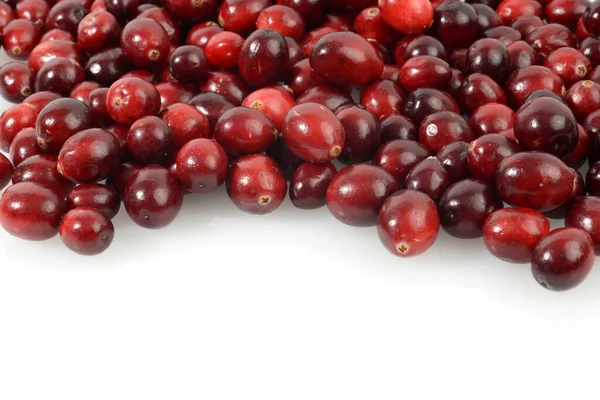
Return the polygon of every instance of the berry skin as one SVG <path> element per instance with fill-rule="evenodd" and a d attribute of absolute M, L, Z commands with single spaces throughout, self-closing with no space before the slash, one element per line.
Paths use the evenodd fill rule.
<path fill-rule="evenodd" d="M 74 209 L 67 212 L 64 216 L 60 225 L 60 237 L 64 244 L 71 250 L 80 255 L 97 255 L 105 251 L 111 245 L 114 235 L 114 228 L 112 223 L 108 217 L 97 210 L 90 208 L 84 207 Z"/>
<path fill-rule="evenodd" d="M 382 16 L 386 23 L 397 31 L 404 34 L 411 34 L 422 33 L 432 25 L 434 15 L 433 8 L 429 0 L 379 0 L 379 6 Z"/>

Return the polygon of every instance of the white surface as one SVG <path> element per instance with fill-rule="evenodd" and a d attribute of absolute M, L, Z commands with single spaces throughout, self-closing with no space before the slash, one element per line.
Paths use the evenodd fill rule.
<path fill-rule="evenodd" d="M 20 241 L 0 230 L 0 400 L 126 400 L 251 399 L 272 400 L 503 399 L 598 399 L 597 362 L 600 352 L 600 272 L 597 268 L 580 288 L 562 295 L 545 291 L 534 282 L 528 266 L 503 263 L 487 253 L 482 240 L 460 241 L 442 233 L 434 248 L 422 257 L 405 260 L 389 255 L 379 242 L 375 228 L 361 229 L 341 225 L 325 209 L 309 212 L 294 209 L 288 200 L 280 210 L 268 216 L 250 216 L 236 210 L 223 191 L 208 196 L 188 196 L 178 220 L 161 231 L 146 231 L 130 222 L 123 210 L 115 219 L 116 233 L 112 247 L 100 257 L 79 257 L 65 248 L 58 237 L 42 243 Z"/>

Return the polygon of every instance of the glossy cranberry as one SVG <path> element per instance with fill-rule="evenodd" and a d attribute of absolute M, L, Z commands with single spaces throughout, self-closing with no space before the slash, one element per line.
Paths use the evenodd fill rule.
<path fill-rule="evenodd" d="M 91 111 L 88 106 L 78 100 L 67 98 L 55 100 L 48 104 L 39 114 L 36 124 L 36 136 L 39 146 L 44 150 L 53 154 L 58 154 L 63 145 L 68 138 L 81 131 L 92 127 L 93 121 L 93 117 Z"/>
<path fill-rule="evenodd" d="M 27 98 L 33 91 L 34 79 L 34 75 L 27 65 L 19 62 L 10 62 L 3 65 L 0 69 L 0 95 L 5 99 L 11 102 L 16 103 L 21 102 Z"/>
<path fill-rule="evenodd" d="M 288 36 L 297 40 L 301 39 L 305 31 L 305 22 L 301 15 L 295 9 L 285 6 L 276 5 L 265 8 L 261 11 L 256 22 L 256 27 L 259 29 L 271 29 L 277 31 L 283 36 Z"/>
<path fill-rule="evenodd" d="M 169 70 L 174 78 L 181 82 L 193 82 L 204 79 L 209 70 L 209 65 L 202 49 L 192 45 L 178 47 L 171 55 L 169 61 Z"/>
<path fill-rule="evenodd" d="M 394 46 L 398 39 L 399 34 L 386 24 L 382 16 L 380 9 L 376 6 L 372 6 L 363 9 L 356 17 L 353 24 L 354 31 L 366 39 L 372 39 L 388 47 Z"/>
<path fill-rule="evenodd" d="M 100 212 L 92 208 L 83 207 L 71 210 L 66 213 L 63 218 L 60 225 L 60 237 L 64 244 L 71 250 L 80 255 L 97 255 L 105 251 L 111 245 L 114 235 L 114 227 L 110 219 Z"/>
<path fill-rule="evenodd" d="M 454 184 L 442 195 L 438 206 L 441 224 L 444 229 L 451 235 L 455 237 L 467 239 L 478 238 L 483 236 L 483 228 L 486 218 L 493 212 L 503 207 L 502 201 L 497 197 L 492 188 L 480 181 L 472 179 L 465 179 Z"/>
<path fill-rule="evenodd" d="M 436 159 L 437 157 L 448 172 L 453 182 L 456 182 L 471 177 L 472 175 L 468 165 L 467 158 L 469 143 L 463 142 L 455 142 L 444 146 L 436 155 Z"/>
<path fill-rule="evenodd" d="M 585 181 L 586 185 L 586 189 L 589 194 L 593 196 L 600 196 L 600 162 L 597 162 L 591 165 L 586 175 Z"/>
<path fill-rule="evenodd" d="M 194 45 L 201 48 L 204 51 L 209 40 L 215 35 L 223 31 L 223 29 L 217 24 L 211 21 L 205 23 L 199 24 L 190 29 L 187 35 L 185 43 L 187 45 Z"/>
<path fill-rule="evenodd" d="M 579 121 L 583 121 L 593 112 L 600 109 L 600 84 L 589 80 L 585 80 L 576 83 L 570 88 L 565 96 L 565 100 Z"/>
<path fill-rule="evenodd" d="M 7 152 L 14 138 L 22 129 L 34 126 L 38 114 L 34 107 L 26 103 L 22 103 L 13 106 L 9 108 L 0 115 L 0 150 Z"/>
<path fill-rule="evenodd" d="M 444 45 L 452 47 L 464 47 L 470 45 L 478 35 L 479 31 L 479 26 L 477 20 L 477 14 L 471 5 L 457 1 L 448 1 L 441 4 L 435 9 L 432 29 Z M 406 8 L 401 11 L 405 13 Z M 412 15 L 408 13 L 404 15 Z"/>
<path fill-rule="evenodd" d="M 460 89 L 459 97 L 463 106 L 469 111 L 474 112 L 477 108 L 489 103 L 493 103 L 506 104 L 506 96 L 501 86 L 488 76 L 481 73 L 473 73 L 465 78 Z"/>
<path fill-rule="evenodd" d="M 135 17 L 139 12 L 138 8 L 143 4 L 143 0 L 104 0 L 106 10 L 115 16 L 119 21 L 123 22 L 131 19 Z"/>
<path fill-rule="evenodd" d="M 129 64 L 120 48 L 102 50 L 90 58 L 85 66 L 85 70 L 88 77 L 96 81 L 105 86 L 109 86 L 124 75 L 129 70 Z"/>
<path fill-rule="evenodd" d="M 218 68 L 223 68 L 227 69 L 235 67 L 237 65 L 240 53 L 244 43 L 244 38 L 238 34 L 233 32 L 221 32 L 217 33 L 209 39 L 206 45 L 205 52 L 206 57 L 211 64 Z"/>
<path fill-rule="evenodd" d="M 210 125 L 211 132 L 213 131 L 216 124 L 221 115 L 227 111 L 235 107 L 235 104 L 223 96 L 216 93 L 209 92 L 205 93 L 202 93 L 196 96 L 189 101 L 189 104 L 193 105 L 194 107 L 208 118 Z"/>
<path fill-rule="evenodd" d="M 333 112 L 337 111 L 341 107 L 350 105 L 354 102 L 350 95 L 343 92 L 330 86 L 319 86 L 308 90 L 296 99 L 296 104 L 316 103 L 324 106 Z"/>
<path fill-rule="evenodd" d="M 446 52 L 441 42 L 433 37 L 425 35 L 419 35 L 406 44 L 402 59 L 402 60 L 406 61 L 419 56 L 431 56 L 446 60 L 447 58 Z"/>
<path fill-rule="evenodd" d="M 470 144 L 467 157 L 469 168 L 475 177 L 489 184 L 494 184 L 496 177 L 497 168 L 502 160 L 514 154 L 521 152 L 522 148 L 513 140 L 509 139 L 502 135 L 498 134 L 486 134 L 477 139 Z"/>
<path fill-rule="evenodd" d="M 49 11 L 50 11 L 50 5 L 44 0 L 22 0 L 17 3 L 16 10 L 17 18 L 24 19 L 28 20 L 34 23 L 40 29 L 44 27 L 44 24 Z M 4 28 L 5 24 L 0 23 L 0 28 Z"/>
<path fill-rule="evenodd" d="M 273 212 L 281 205 L 287 194 L 287 184 L 284 176 L 281 170 L 275 161 L 269 157 L 261 154 L 256 154 L 243 157 L 234 162 L 230 168 L 226 186 L 228 195 L 234 204 L 241 210 L 251 214 L 267 214 Z"/>
<path fill-rule="evenodd" d="M 587 31 L 583 25 L 583 21 L 581 17 L 577 23 L 575 30 L 575 35 L 579 42 L 580 43 L 584 40 L 591 37 L 593 36 Z"/>
<path fill-rule="evenodd" d="M 121 198 L 123 198 L 126 187 L 130 180 L 142 167 L 142 166 L 134 163 L 126 162 L 121 164 L 117 170 L 112 176 L 108 178 L 106 184 L 114 189 Z"/>
<path fill-rule="evenodd" d="M 300 43 L 302 49 L 306 57 L 310 57 L 313 49 L 319 40 L 326 35 L 331 33 L 340 32 L 338 29 L 329 27 L 320 27 L 312 30 L 306 33 L 304 37 Z"/>
<path fill-rule="evenodd" d="M 547 24 L 535 30 L 528 36 L 526 40 L 536 51 L 541 58 L 546 58 L 554 51 L 560 48 L 567 47 L 576 47 L 576 40 L 572 32 L 564 26 L 559 24 Z"/>
<path fill-rule="evenodd" d="M 204 138 L 208 138 L 211 132 L 208 117 L 199 111 L 193 105 L 182 103 L 175 103 L 161 112 L 160 116 L 172 132 L 174 145 L 177 150 L 193 139 Z"/>
<path fill-rule="evenodd" d="M 305 20 L 309 23 L 313 23 L 317 22 L 322 18 L 323 14 L 323 8 L 325 1 L 321 0 L 276 0 L 276 4 L 280 5 L 284 5 L 294 9 L 300 13 Z"/>
<path fill-rule="evenodd" d="M 472 131 L 466 120 L 458 114 L 450 111 L 443 111 L 428 115 L 422 122 L 419 129 L 419 142 L 429 149 L 434 154 L 447 144 L 458 141 L 462 141 L 469 142 L 474 139 Z"/>
<path fill-rule="evenodd" d="M 290 199 L 295 207 L 308 210 L 316 209 L 326 205 L 326 191 L 337 171 L 334 165 L 330 163 L 315 164 L 305 163 L 298 167 L 292 176 L 289 191 Z"/>
<path fill-rule="evenodd" d="M 511 25 L 518 17 L 529 16 L 534 16 L 543 17 L 543 8 L 536 0 L 503 0 L 498 6 L 496 11 L 501 21 L 502 25 Z"/>
<path fill-rule="evenodd" d="M 111 85 L 107 94 L 107 109 L 112 119 L 121 124 L 130 125 L 138 119 L 147 115 L 156 115 L 160 110 L 160 95 L 155 86 L 138 78 L 122 78 Z"/>
<path fill-rule="evenodd" d="M 584 196 L 574 200 L 565 217 L 565 226 L 568 227 L 581 229 L 587 233 L 593 240 L 595 247 L 595 253 L 600 255 L 600 198 L 593 196 Z"/>
<path fill-rule="evenodd" d="M 228 165 L 228 160 L 226 152 L 216 141 L 204 138 L 194 139 L 184 145 L 178 153 L 176 159 L 176 173 L 185 191 L 191 193 L 208 193 L 216 190 L 225 183 L 227 177 Z"/>
<path fill-rule="evenodd" d="M 326 195 L 327 206 L 332 215 L 345 224 L 364 227 L 376 225 L 379 210 L 386 199 L 397 190 L 398 186 L 393 177 L 383 169 L 372 165 L 364 164 L 356 164 L 346 167 L 338 172 L 328 187 Z"/>
<path fill-rule="evenodd" d="M 323 81 L 310 66 L 309 59 L 305 59 L 298 62 L 292 67 L 290 85 L 296 96 L 300 96 L 308 90 L 315 87 L 322 86 L 324 82 Z"/>
<path fill-rule="evenodd" d="M 23 161 L 16 167 L 12 176 L 12 180 L 13 184 L 24 182 L 32 182 L 52 189 L 64 197 L 69 193 L 74 186 L 74 184 L 63 177 L 57 169 L 57 158 L 53 156 L 44 154 L 29 157 Z"/>
<path fill-rule="evenodd" d="M 380 120 L 380 132 L 382 144 L 396 139 L 400 139 L 418 141 L 418 130 L 414 123 L 407 118 L 401 115 L 391 115 Z"/>
<path fill-rule="evenodd" d="M 509 101 L 515 106 L 521 105 L 526 97 L 534 91 L 543 89 L 551 91 L 561 96 L 566 93 L 564 85 L 560 77 L 553 72 L 548 68 L 541 66 L 531 66 L 523 69 L 514 71 L 509 77 L 506 85 Z"/>
<path fill-rule="evenodd" d="M 497 133 L 513 128 L 514 112 L 510 108 L 505 105 L 497 103 L 488 103 L 476 109 L 470 116 L 469 123 L 475 137 L 479 137 L 489 133 Z"/>
<path fill-rule="evenodd" d="M 586 1 L 574 0 L 555 0 L 548 3 L 545 8 L 546 14 L 546 18 L 549 23 L 559 23 L 572 29 L 576 26 L 586 8 Z"/>
<path fill-rule="evenodd" d="M 577 169 L 581 168 L 587 159 L 590 147 L 590 141 L 589 136 L 585 129 L 580 125 L 578 123 L 578 139 L 576 147 L 569 155 L 563 158 L 563 160 L 568 166 L 572 168 Z"/>
<path fill-rule="evenodd" d="M 379 148 L 373 159 L 373 164 L 382 168 L 393 176 L 399 187 L 403 187 L 407 176 L 411 169 L 431 155 L 427 148 L 415 141 L 398 139 L 387 142 Z"/>
<path fill-rule="evenodd" d="M 508 46 L 522 39 L 520 32 L 510 27 L 506 26 L 496 26 L 498 27 L 491 28 L 483 32 L 482 36 L 486 38 L 490 38 L 497 39 L 504 43 L 507 47 Z M 470 43 L 465 44 L 469 45 Z"/>
<path fill-rule="evenodd" d="M 101 88 L 101 85 L 96 82 L 92 81 L 84 81 L 75 85 L 69 94 L 69 97 L 78 100 L 87 104 L 87 100 L 91 92 L 96 89 Z"/>
<path fill-rule="evenodd" d="M 339 159 L 346 164 L 361 162 L 370 160 L 378 148 L 381 142 L 380 127 L 377 119 L 370 111 L 357 107 L 353 106 L 340 109 L 336 114 L 337 117 L 343 125 L 345 133 L 345 144 Z"/>
<path fill-rule="evenodd" d="M 600 64 L 600 39 L 591 37 L 586 39 L 585 39 L 579 43 L 579 49 L 582 53 L 585 56 L 591 61 L 594 66 Z"/>
<path fill-rule="evenodd" d="M 23 19 L 18 19 L 10 22 L 3 30 L 3 47 L 11 57 L 22 60 L 27 59 L 30 54 L 39 42 L 41 35 L 40 31 L 33 22 Z"/>
<path fill-rule="evenodd" d="M 554 291 L 562 291 L 571 289 L 579 285 L 588 275 L 594 263 L 594 248 L 593 241 L 587 233 L 579 229 L 573 228 L 561 228 L 553 231 L 542 239 L 533 251 L 531 262 L 533 275 L 537 282 L 545 288 Z"/>
<path fill-rule="evenodd" d="M 572 169 L 572 171 L 575 175 L 575 179 L 574 186 L 573 190 L 569 198 L 560 206 L 550 211 L 544 213 L 545 216 L 550 219 L 563 220 L 567 212 L 571 207 L 576 199 L 583 196 L 587 196 L 587 193 L 583 176 L 579 171 Z"/>
<path fill-rule="evenodd" d="M 425 36 L 427 35 L 407 35 L 400 39 L 394 46 L 393 54 L 395 63 L 400 66 L 402 66 L 406 60 L 405 57 L 406 51 L 409 44 L 421 37 Z M 443 49 L 443 43 L 442 45 Z"/>
<path fill-rule="evenodd" d="M 540 17 L 536 15 L 530 15 L 528 16 L 521 16 L 517 18 L 512 22 L 511 27 L 519 32 L 523 37 L 527 37 L 534 30 L 544 25 L 544 21 Z"/>
<path fill-rule="evenodd" d="M 237 157 L 251 154 L 264 152 L 274 143 L 278 136 L 277 130 L 273 123 L 262 113 L 252 108 L 238 107 L 227 111 L 219 118 L 214 130 L 214 137 L 224 148 L 230 156 Z"/>
<path fill-rule="evenodd" d="M 37 74 L 35 81 L 35 85 L 36 91 L 50 91 L 55 92 L 63 96 L 68 96 L 75 86 L 85 80 L 85 71 L 75 60 L 59 57 L 49 61 L 41 67 Z"/>
<path fill-rule="evenodd" d="M 467 55 L 467 68 L 470 73 L 474 73 L 479 72 L 487 75 L 498 82 L 503 82 L 510 72 L 510 56 L 507 47 L 498 39 L 485 38 L 477 41 L 470 46 Z"/>
<path fill-rule="evenodd" d="M 99 88 L 94 90 L 90 93 L 86 102 L 88 105 L 95 120 L 97 122 L 101 124 L 109 124 L 112 120 L 109 115 L 106 106 L 106 96 L 109 88 Z"/>
<path fill-rule="evenodd" d="M 577 49 L 565 47 L 556 50 L 549 55 L 544 61 L 544 66 L 550 69 L 560 77 L 568 88 L 577 82 L 585 78 L 592 67 L 591 62 L 582 54 Z"/>
<path fill-rule="evenodd" d="M 180 45 L 181 39 L 181 27 L 178 21 L 173 18 L 166 10 L 162 8 L 155 7 L 144 11 L 139 14 L 136 18 L 148 18 L 152 19 L 160 24 L 164 28 L 167 33 L 169 37 L 170 44 L 176 46 Z M 188 4 L 193 5 L 193 2 L 188 2 Z M 211 1 L 214 3 L 214 0 Z"/>
<path fill-rule="evenodd" d="M 496 190 L 505 202 L 515 206 L 532 208 L 541 212 L 552 210 L 565 202 L 571 195 L 573 191 L 575 176 L 572 170 L 559 159 L 549 154 L 534 152 L 522 152 L 503 159 L 499 164 L 496 177 Z"/>
<path fill-rule="evenodd" d="M 421 33 L 428 29 L 433 24 L 434 17 L 433 7 L 429 1 L 419 0 L 380 0 L 378 4 L 383 18 L 385 22 L 397 31 L 406 34 Z"/>
<path fill-rule="evenodd" d="M 588 32 L 593 35 L 596 36 L 600 35 L 600 6 L 595 3 L 591 3 L 585 10 L 582 16 L 582 21 L 583 25 Z"/>
<path fill-rule="evenodd" d="M 288 112 L 295 104 L 293 97 L 289 93 L 273 88 L 264 88 L 254 92 L 244 99 L 241 106 L 255 109 L 261 112 L 272 121 L 277 131 L 282 131 L 285 119 Z"/>
<path fill-rule="evenodd" d="M 447 87 L 451 77 L 451 69 L 448 63 L 441 59 L 433 56 L 424 55 L 408 59 L 401 68 L 400 73 L 400 82 L 404 88 L 409 91 L 413 91 L 419 88 L 436 88 L 443 89 Z"/>
<path fill-rule="evenodd" d="M 132 124 L 127 135 L 127 147 L 135 159 L 142 163 L 147 164 L 156 163 L 165 159 L 167 154 L 174 149 L 174 138 L 173 134 L 165 122 L 159 118 L 154 116 L 147 116 L 139 119 Z"/>
<path fill-rule="evenodd" d="M 102 49 L 114 46 L 119 44 L 119 40 L 121 29 L 117 20 L 113 15 L 105 11 L 98 11 L 89 14 L 84 18 L 80 22 L 77 29 L 77 42 L 82 49 L 89 53 L 94 53 Z"/>
<path fill-rule="evenodd" d="M 537 211 L 526 208 L 516 207 L 512 208 L 507 208 L 495 211 L 489 215 L 485 222 L 483 229 L 483 236 L 485 244 L 491 254 L 505 261 L 515 263 L 529 263 L 533 252 L 539 241 L 550 232 L 551 228 L 550 224 L 547 218 Z"/>
<path fill-rule="evenodd" d="M 23 103 L 27 104 L 34 109 L 37 114 L 47 105 L 54 100 L 61 98 L 60 94 L 46 91 L 38 92 L 31 95 L 24 100 Z"/>
<path fill-rule="evenodd" d="M 94 209 L 110 219 L 114 218 L 117 214 L 120 208 L 121 200 L 119 196 L 115 190 L 107 185 L 95 183 L 90 183 L 77 186 L 71 191 L 67 197 L 67 209 L 88 208 Z"/>
<path fill-rule="evenodd" d="M 80 65 L 84 65 L 85 56 L 81 48 L 76 44 L 71 42 L 60 40 L 55 40 L 42 43 L 36 46 L 31 52 L 28 59 L 28 66 L 36 73 L 47 62 L 54 58 L 63 57 L 77 61 Z"/>
<path fill-rule="evenodd" d="M 240 78 L 233 74 L 225 71 L 214 71 L 207 73 L 205 82 L 200 87 L 200 92 L 214 92 L 224 96 L 236 105 L 241 105 L 242 101 L 250 94 L 250 91 L 244 82 Z"/>
<path fill-rule="evenodd" d="M 8 187 L 0 199 L 0 225 L 11 235 L 24 239 L 38 241 L 50 239 L 58 233 L 59 226 L 65 207 L 65 200 L 52 189 L 30 182 L 22 182 Z"/>
<path fill-rule="evenodd" d="M 165 0 L 164 3 L 169 13 L 174 19 L 188 22 L 201 21 L 205 21 L 216 12 L 219 2 L 218 0 L 187 1 L 183 0 Z"/>
<path fill-rule="evenodd" d="M 436 203 L 453 182 L 449 174 L 438 159 L 432 156 L 425 159 L 420 162 L 410 170 L 406 177 L 404 187 L 407 189 L 414 190 L 425 193 L 428 196 Z"/>
<path fill-rule="evenodd" d="M 414 91 L 407 96 L 405 101 L 403 113 L 402 114 L 406 116 L 415 123 L 420 124 L 425 117 L 431 114 L 442 111 L 460 112 L 458 105 L 454 99 L 449 95 L 436 89 L 428 88 L 421 88 Z"/>
<path fill-rule="evenodd" d="M 121 36 L 121 47 L 127 59 L 136 66 L 143 68 L 162 65 L 169 58 L 169 50 L 170 44 L 168 35 L 164 28 L 157 22 L 149 18 L 138 18 L 128 23 L 123 29 Z"/>
<path fill-rule="evenodd" d="M 333 113 L 325 107 L 319 104 L 313 103 L 304 103 L 296 106 L 289 111 L 286 117 L 282 133 L 284 141 L 291 150 L 305 161 L 314 163 L 331 161 L 336 158 L 341 154 L 345 140 L 345 134 L 343 125 Z"/>
<path fill-rule="evenodd" d="M 20 165 L 25 159 L 42 153 L 42 149 L 38 145 L 35 136 L 35 132 L 34 128 L 24 128 L 14 138 L 10 146 L 9 153 L 10 158 L 14 164 L 16 166 Z"/>
<path fill-rule="evenodd" d="M 396 115 L 401 113 L 405 100 L 406 94 L 398 84 L 389 80 L 378 80 L 369 85 L 365 86 L 361 91 L 360 104 L 365 107 L 379 119 L 387 117 L 391 115 Z"/>
<path fill-rule="evenodd" d="M 84 18 L 89 11 L 81 4 L 75 1 L 61 1 L 63 2 L 56 3 L 50 10 L 45 22 L 45 27 L 47 30 L 54 29 L 61 29 L 74 35 L 78 33 L 78 25 Z"/>
<path fill-rule="evenodd" d="M 70 34 L 70 33 L 60 29 L 53 29 L 48 31 L 42 36 L 39 43 L 58 40 L 76 43 L 74 36 Z"/>
<path fill-rule="evenodd" d="M 513 71 L 525 68 L 533 65 L 537 65 L 538 61 L 537 58 L 537 54 L 533 48 L 529 44 L 524 41 L 517 41 L 507 46 L 509 54 L 510 60 L 510 70 Z"/>
<path fill-rule="evenodd" d="M 4 189 L 11 180 L 11 178 L 14 169 L 12 163 L 5 156 L 0 153 L 0 190 Z"/>
<path fill-rule="evenodd" d="M 152 229 L 159 229 L 165 227 L 174 221 L 180 210 L 183 202 L 183 191 L 176 177 L 164 168 L 160 166 L 148 166 L 141 169 L 131 177 L 126 187 L 124 194 L 124 205 L 127 212 L 131 219 L 137 224 L 142 227 Z"/>
<path fill-rule="evenodd" d="M 477 15 L 477 23 L 481 32 L 494 27 L 501 25 L 499 17 L 494 9 L 484 4 L 475 3 L 471 4 Z"/>
<path fill-rule="evenodd" d="M 243 36 L 250 34 L 255 29 L 257 20 L 262 11 L 271 5 L 271 0 L 225 0 L 221 5 L 218 17 L 218 21 L 222 28 L 228 31 L 232 31 Z"/>
<path fill-rule="evenodd" d="M 168 107 L 174 104 L 179 103 L 184 103 L 190 101 L 194 95 L 195 90 L 184 84 L 176 82 L 162 82 L 156 85 L 156 89 L 159 93 L 160 97 L 160 111 L 162 111 Z"/>

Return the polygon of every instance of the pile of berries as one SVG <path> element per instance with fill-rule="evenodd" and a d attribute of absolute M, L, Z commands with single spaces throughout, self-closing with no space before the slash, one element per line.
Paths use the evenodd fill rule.
<path fill-rule="evenodd" d="M 0 95 L 16 104 L 0 115 L 0 148 L 11 160 L 0 154 L 0 190 L 12 181 L 0 199 L 0 225 L 12 235 L 29 240 L 46 240 L 59 233 L 65 245 L 79 254 L 99 254 L 110 245 L 114 234 L 112 219 L 123 205 L 134 223 L 153 230 L 170 224 L 180 212 L 184 195 L 212 192 L 225 185 L 231 201 L 244 212 L 263 215 L 279 208 L 287 194 L 298 209 L 326 207 L 341 222 L 358 227 L 377 226 L 382 243 L 391 253 L 403 257 L 418 255 L 433 246 L 441 227 L 456 238 L 482 238 L 492 254 L 511 263 L 530 263 L 535 280 L 550 290 L 575 288 L 589 273 L 600 245 L 600 107 L 600 3 L 589 0 L 486 0 L 482 2 L 450 0 L 27 0 L 0 1 L 0 25 L 3 49 L 15 60 L 0 67 Z M 551 230 L 548 218 L 564 219 L 566 228 Z M 589 163 L 585 178 L 578 170 Z"/>

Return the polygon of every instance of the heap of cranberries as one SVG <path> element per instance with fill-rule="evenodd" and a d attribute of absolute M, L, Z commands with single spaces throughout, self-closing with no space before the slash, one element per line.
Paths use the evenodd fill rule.
<path fill-rule="evenodd" d="M 16 104 L 0 114 L 0 152 L 0 184 L 0 225 L 13 236 L 40 241 L 59 235 L 68 248 L 79 254 L 100 254 L 111 245 L 115 229 L 111 220 L 121 208 L 142 228 L 164 228 L 178 216 L 185 195 L 199 195 L 223 189 L 238 208 L 252 214 L 269 214 L 282 205 L 288 193 L 294 207 L 305 210 L 326 207 L 336 219 L 350 226 L 376 227 L 381 241 L 393 256 L 417 256 L 432 247 L 441 228 L 455 238 L 481 238 L 493 256 L 512 263 L 530 263 L 535 280 L 550 290 L 566 290 L 578 285 L 587 275 L 600 248 L 600 170 L 600 6 L 590 1 L 534 0 L 475 1 L 443 0 L 319 0 L 97 1 L 3 0 L 1 45 L 13 60 L 0 68 L 0 96 Z M 551 230 L 548 218 L 564 218 L 566 228 Z M 590 171 L 578 171 L 588 160 Z"/>

